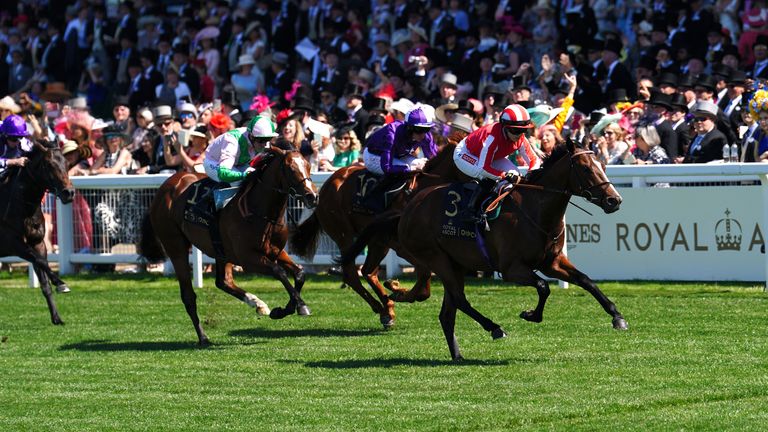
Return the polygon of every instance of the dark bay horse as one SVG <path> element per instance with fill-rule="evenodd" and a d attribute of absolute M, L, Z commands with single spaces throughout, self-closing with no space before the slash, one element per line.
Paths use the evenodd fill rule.
<path fill-rule="evenodd" d="M 373 220 L 375 216 L 353 211 L 353 204 L 359 189 L 358 184 L 364 171 L 363 166 L 350 166 L 338 170 L 321 186 L 319 204 L 312 215 L 300 224 L 290 241 L 291 251 L 297 255 L 311 259 L 316 250 L 320 233 L 323 231 L 329 235 L 342 251 L 350 247 L 359 233 Z M 430 272 L 416 267 L 417 282 L 410 291 L 398 288 L 396 283 L 390 281 L 384 282 L 394 293 L 391 299 L 378 278 L 379 265 L 391 248 L 407 259 L 405 252 L 401 253 L 396 235 L 387 234 L 375 237 L 368 242 L 368 252 L 361 273 L 376 294 L 376 299 L 361 283 L 355 263 L 351 262 L 342 266 L 344 282 L 351 287 L 369 304 L 373 312 L 380 315 L 380 321 L 385 329 L 395 324 L 395 314 L 393 298 L 404 301 L 422 301 L 430 296 Z M 399 212 L 408 198 L 420 189 L 466 178 L 455 167 L 452 157 L 455 146 L 450 144 L 442 148 L 432 160 L 428 161 L 422 172 L 412 172 L 405 175 L 408 180 L 406 188 L 396 196 L 388 211 Z"/>
<path fill-rule="evenodd" d="M 310 177 L 310 166 L 298 152 L 270 148 L 261 173 L 250 174 L 243 182 L 238 192 L 229 204 L 219 211 L 219 225 L 225 257 L 217 256 L 208 228 L 184 221 L 185 203 L 198 200 L 203 188 L 190 186 L 206 175 L 191 173 L 177 173 L 164 182 L 156 194 L 143 225 L 140 250 L 149 261 L 160 261 L 167 255 L 172 262 L 179 282 L 181 298 L 196 330 L 200 345 L 205 346 L 210 343 L 200 324 L 196 307 L 196 295 L 192 287 L 191 272 L 188 256 L 191 244 L 209 256 L 216 257 L 216 284 L 218 288 L 275 319 L 279 319 L 298 311 L 299 315 L 310 315 L 310 311 L 300 296 L 305 277 L 302 267 L 294 263 L 284 249 L 288 236 L 288 230 L 285 223 L 285 212 L 289 195 L 299 198 L 310 208 L 317 202 L 317 191 Z M 232 275 L 233 264 L 242 266 L 245 271 L 275 276 L 283 284 L 290 297 L 285 308 L 276 308 L 270 312 L 266 304 L 254 295 L 243 290 L 235 285 Z M 293 276 L 293 285 L 288 279 L 288 272 Z"/>
<path fill-rule="evenodd" d="M 40 282 L 41 289 L 47 303 L 52 323 L 58 325 L 64 324 L 60 317 L 53 298 L 49 280 L 56 284 L 58 292 L 68 292 L 69 288 L 49 266 L 44 241 L 45 225 L 41 209 L 41 202 L 46 190 L 52 192 L 65 204 L 72 202 L 74 191 L 67 173 L 67 164 L 56 142 L 35 142 L 32 151 L 26 155 L 28 159 L 27 166 L 10 168 L 5 179 L 0 186 L 0 256 L 17 256 L 31 263 Z"/>
<path fill-rule="evenodd" d="M 491 231 L 483 234 L 486 254 L 482 252 L 478 244 L 441 236 L 441 214 L 450 210 L 446 208 L 447 186 L 432 187 L 422 191 L 407 204 L 401 215 L 381 218 L 367 227 L 350 250 L 344 252 L 341 262 L 349 262 L 365 245 L 368 237 L 383 231 L 396 229 L 403 250 L 407 251 L 415 265 L 430 269 L 442 280 L 445 290 L 442 307 L 439 317 L 452 359 L 462 359 L 454 330 L 457 309 L 470 316 L 496 339 L 507 336 L 500 326 L 487 318 L 471 306 L 464 293 L 464 275 L 467 270 L 496 270 L 501 272 L 504 281 L 535 287 L 538 294 L 538 303 L 535 309 L 522 312 L 521 318 L 533 322 L 541 322 L 545 303 L 550 291 L 548 282 L 536 274 L 536 269 L 547 276 L 577 284 L 593 295 L 612 319 L 613 328 L 627 329 L 626 322 L 613 303 L 603 294 L 589 277 L 577 270 L 563 254 L 564 236 L 564 215 L 571 196 L 582 196 L 608 213 L 618 211 L 621 201 L 621 197 L 606 176 L 602 165 L 595 159 L 592 151 L 576 146 L 569 140 L 567 144 L 557 147 L 538 170 L 532 171 L 502 203 L 500 217 L 489 222 Z"/>

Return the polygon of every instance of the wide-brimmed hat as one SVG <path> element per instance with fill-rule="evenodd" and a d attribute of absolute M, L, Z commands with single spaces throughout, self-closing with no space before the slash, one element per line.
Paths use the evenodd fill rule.
<path fill-rule="evenodd" d="M 152 111 L 155 122 L 158 123 L 173 118 L 173 113 L 171 107 L 167 105 L 162 105 L 154 107 Z"/>
<path fill-rule="evenodd" d="M 252 65 L 256 64 L 256 62 L 254 58 L 251 54 L 243 54 L 238 57 L 238 62 L 236 65 L 238 68 L 242 66 L 248 65 Z"/>
<path fill-rule="evenodd" d="M 375 74 L 371 71 L 365 68 L 361 68 L 358 72 L 358 78 L 369 83 L 369 84 L 373 84 L 375 80 Z"/>
<path fill-rule="evenodd" d="M 402 98 L 393 102 L 390 106 L 390 110 L 399 112 L 405 114 L 413 108 L 415 104 L 407 98 Z"/>
<path fill-rule="evenodd" d="M 200 30 L 196 35 L 196 39 L 199 40 L 209 39 L 213 39 L 217 38 L 220 34 L 220 28 L 210 25 Z"/>
<path fill-rule="evenodd" d="M 424 41 L 428 41 L 429 39 L 428 37 L 425 29 L 419 26 L 412 23 L 408 23 L 408 28 L 412 34 L 413 33 L 414 33 L 420 36 Z"/>
<path fill-rule="evenodd" d="M 435 118 L 441 122 L 445 124 L 448 120 L 446 114 L 453 112 L 458 108 L 458 105 L 454 103 L 447 103 L 449 104 L 444 104 L 437 107 L 435 111 Z"/>
<path fill-rule="evenodd" d="M 70 92 L 66 89 L 65 83 L 61 82 L 50 82 L 46 84 L 45 91 L 40 95 L 41 99 L 51 102 L 63 102 L 67 100 L 72 96 Z"/>
<path fill-rule="evenodd" d="M 74 151 L 78 151 L 78 143 L 73 140 L 65 140 L 62 146 L 61 147 L 62 154 L 65 155 Z"/>
<path fill-rule="evenodd" d="M 622 114 L 618 113 L 616 114 L 609 114 L 603 115 L 600 119 L 590 131 L 591 134 L 600 135 L 605 128 L 610 124 L 614 123 L 618 123 L 622 118 Z"/>
<path fill-rule="evenodd" d="M 544 104 L 541 104 L 527 109 L 532 121 L 536 126 L 536 127 L 540 127 L 550 122 L 556 118 L 563 110 L 563 108 L 554 108 L 548 105 Z"/>
<path fill-rule="evenodd" d="M 0 101 L 0 109 L 5 109 L 10 110 L 13 114 L 17 114 L 21 111 L 21 107 L 17 104 L 13 98 L 9 96 L 4 96 Z"/>
<path fill-rule="evenodd" d="M 463 115 L 455 115 L 452 121 L 451 127 L 469 133 L 473 132 L 472 131 L 473 120 Z"/>
<path fill-rule="evenodd" d="M 692 112 L 695 116 L 699 115 L 703 115 L 709 117 L 713 119 L 717 119 L 719 107 L 714 103 L 709 101 L 699 100 L 693 107 Z"/>
<path fill-rule="evenodd" d="M 272 55 L 271 59 L 272 63 L 285 66 L 288 65 L 289 61 L 289 57 L 287 53 L 277 51 L 272 54 Z"/>
<path fill-rule="evenodd" d="M 402 43 L 408 42 L 410 39 L 409 31 L 405 29 L 400 29 L 392 33 L 391 39 L 391 46 L 395 47 Z"/>

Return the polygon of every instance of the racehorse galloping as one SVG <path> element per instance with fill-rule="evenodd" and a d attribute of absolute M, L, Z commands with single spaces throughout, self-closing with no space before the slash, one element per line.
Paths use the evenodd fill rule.
<path fill-rule="evenodd" d="M 353 205 L 361 176 L 366 171 L 360 166 L 352 166 L 337 170 L 322 186 L 318 205 L 313 214 L 300 224 L 290 241 L 291 251 L 303 257 L 311 258 L 315 252 L 320 232 L 324 230 L 343 251 L 350 247 L 359 233 L 373 220 L 375 216 L 353 211 Z M 361 273 L 379 298 L 374 298 L 366 289 L 360 281 L 355 263 L 351 262 L 342 266 L 344 282 L 351 287 L 369 304 L 374 313 L 379 314 L 382 325 L 387 329 L 395 323 L 394 303 L 378 279 L 379 264 L 391 248 L 407 259 L 405 252 L 401 253 L 396 233 L 385 233 L 372 239 L 368 244 L 368 252 Z M 397 212 L 401 210 L 407 199 L 420 189 L 462 179 L 463 175 L 455 168 L 452 157 L 456 145 L 446 145 L 432 160 L 428 161 L 422 172 L 412 172 L 405 175 L 408 180 L 408 186 L 396 196 L 388 211 Z M 398 296 L 406 301 L 421 301 L 429 297 L 430 293 L 429 285 L 431 273 L 424 269 L 416 268 L 417 281 L 412 290 L 408 291 L 392 288 L 395 292 L 394 297 Z"/>
<path fill-rule="evenodd" d="M 0 186 L 0 243 L 0 256 L 17 256 L 31 263 L 40 282 L 42 292 L 46 300 L 53 324 L 63 324 L 52 296 L 49 280 L 55 284 L 59 292 L 68 292 L 69 288 L 48 265 L 46 248 L 43 240 L 45 235 L 45 224 L 40 206 L 45 190 L 51 191 L 64 203 L 70 203 L 74 196 L 74 190 L 67 174 L 67 164 L 59 148 L 55 142 L 40 143 L 35 141 L 31 153 L 26 155 L 29 160 L 23 168 L 11 168 L 7 174 L 6 179 Z"/>
<path fill-rule="evenodd" d="M 483 236 L 486 254 L 482 251 L 480 242 L 470 243 L 462 239 L 448 238 L 441 235 L 440 215 L 445 211 L 448 186 L 433 187 L 422 191 L 407 204 L 400 217 L 382 218 L 365 229 L 351 249 L 342 255 L 342 262 L 348 262 L 364 247 L 368 237 L 383 230 L 397 229 L 402 248 L 414 259 L 413 264 L 431 269 L 443 282 L 445 289 L 442 307 L 439 318 L 452 358 L 456 360 L 462 359 L 454 330 L 457 309 L 470 316 L 496 339 L 507 335 L 499 326 L 471 306 L 464 293 L 464 275 L 467 270 L 500 270 L 504 281 L 536 287 L 539 299 L 535 309 L 520 313 L 523 319 L 533 322 L 541 322 L 545 303 L 550 291 L 547 281 L 537 275 L 536 269 L 548 276 L 577 284 L 593 295 L 613 320 L 613 328 L 627 329 L 626 322 L 613 303 L 603 294 L 589 277 L 577 270 L 563 254 L 564 236 L 564 215 L 571 196 L 582 196 L 608 213 L 619 210 L 621 198 L 590 151 L 576 146 L 569 140 L 567 145 L 559 146 L 538 170 L 532 171 L 502 203 L 500 217 L 489 222 L 490 232 L 478 234 Z"/>
<path fill-rule="evenodd" d="M 304 281 L 304 270 L 292 261 L 284 249 L 288 236 L 288 230 L 285 223 L 285 212 L 289 195 L 299 198 L 309 207 L 316 205 L 317 191 L 310 178 L 309 165 L 298 152 L 269 148 L 261 173 L 253 173 L 246 178 L 231 203 L 222 209 L 218 215 L 224 257 L 218 256 L 208 228 L 184 221 L 185 203 L 197 200 L 202 188 L 189 186 L 206 176 L 202 174 L 177 173 L 164 182 L 155 196 L 143 225 L 141 247 L 142 254 L 151 261 L 161 261 L 166 254 L 172 261 L 179 283 L 182 301 L 197 333 L 200 345 L 206 346 L 210 343 L 200 324 L 196 308 L 196 295 L 192 286 L 190 265 L 188 259 L 190 246 L 194 245 L 209 256 L 216 257 L 216 286 L 222 290 L 275 319 L 279 319 L 297 311 L 301 315 L 310 315 L 310 311 L 300 296 Z M 241 265 L 245 271 L 271 275 L 281 281 L 289 295 L 289 300 L 285 308 L 276 308 L 270 312 L 266 304 L 252 294 L 236 286 L 232 277 L 232 264 Z M 293 275 L 293 284 L 289 281 L 287 271 Z"/>

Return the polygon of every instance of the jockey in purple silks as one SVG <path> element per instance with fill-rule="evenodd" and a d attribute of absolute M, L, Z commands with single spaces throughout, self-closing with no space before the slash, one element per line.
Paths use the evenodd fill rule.
<path fill-rule="evenodd" d="M 402 173 L 422 169 L 426 161 L 437 154 L 437 147 L 430 132 L 433 123 L 422 106 L 417 105 L 405 115 L 405 121 L 395 121 L 374 132 L 367 140 L 363 157 L 367 170 L 378 175 L 396 173 Z M 416 158 L 412 154 L 417 148 L 421 149 L 423 158 Z"/>
<path fill-rule="evenodd" d="M 24 155 L 32 150 L 33 143 L 27 138 L 29 134 L 26 123 L 23 118 L 17 115 L 9 115 L 0 126 L 0 180 L 4 177 L 9 167 L 16 166 L 25 166 L 29 159 Z"/>

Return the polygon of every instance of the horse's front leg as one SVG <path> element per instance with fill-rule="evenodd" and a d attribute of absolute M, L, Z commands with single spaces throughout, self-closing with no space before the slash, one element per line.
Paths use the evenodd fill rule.
<path fill-rule="evenodd" d="M 245 271 L 271 275 L 281 282 L 289 295 L 289 300 L 285 308 L 277 307 L 272 309 L 269 316 L 274 319 L 281 319 L 295 312 L 297 306 L 301 301 L 299 294 L 289 280 L 286 270 L 282 267 L 278 261 L 273 261 L 261 252 L 255 252 L 250 254 L 241 262 Z"/>
<path fill-rule="evenodd" d="M 628 325 L 622 314 L 618 311 L 615 305 L 597 286 L 588 276 L 576 269 L 570 261 L 563 255 L 558 255 L 554 259 L 549 267 L 541 270 L 545 275 L 578 285 L 590 293 L 600 304 L 607 313 L 612 316 L 612 324 L 614 329 L 620 330 L 624 330 L 628 329 Z"/>
<path fill-rule="evenodd" d="M 49 282 L 48 275 L 51 271 L 44 254 L 37 250 L 32 248 L 21 239 L 15 236 L 9 236 L 12 247 L 18 257 L 27 261 L 31 264 L 39 280 L 42 292 L 47 304 L 51 318 L 51 322 L 55 325 L 63 325 L 64 323 L 60 317 L 52 295 L 51 287 Z"/>
<path fill-rule="evenodd" d="M 270 314 L 270 309 L 267 304 L 260 299 L 255 295 L 240 288 L 235 284 L 233 276 L 233 264 L 222 261 L 217 259 L 215 264 L 216 274 L 215 284 L 217 288 L 237 298 L 256 310 L 258 315 L 265 316 Z"/>
<path fill-rule="evenodd" d="M 511 282 L 536 288 L 538 296 L 538 301 L 535 309 L 520 312 L 520 317 L 527 321 L 538 323 L 542 322 L 543 318 L 543 311 L 550 292 L 549 284 L 545 280 L 540 277 L 531 269 L 521 266 L 512 266 L 502 272 L 502 277 L 504 281 Z"/>
<path fill-rule="evenodd" d="M 311 315 L 311 311 L 301 297 L 301 291 L 305 282 L 305 272 L 302 266 L 298 265 L 293 261 L 285 250 L 282 250 L 277 259 L 278 264 L 284 269 L 288 271 L 293 275 L 294 283 L 294 288 L 297 294 L 297 313 L 301 316 L 307 316 Z"/>

